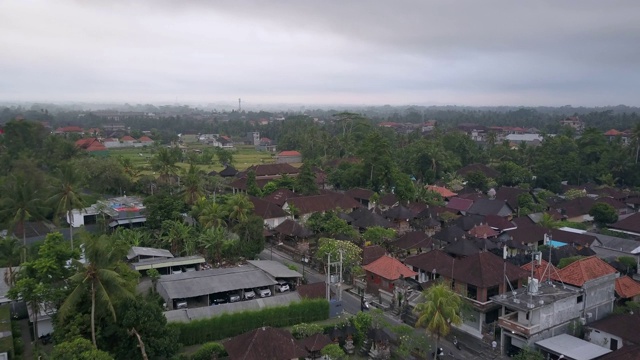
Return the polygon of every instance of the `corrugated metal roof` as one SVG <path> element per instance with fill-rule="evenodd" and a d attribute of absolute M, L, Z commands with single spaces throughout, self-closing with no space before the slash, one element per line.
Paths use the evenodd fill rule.
<path fill-rule="evenodd" d="M 263 271 L 253 266 L 244 266 L 235 268 L 213 269 L 162 276 L 158 284 L 164 289 L 169 298 L 173 299 L 199 296 L 248 288 L 253 288 L 265 286 L 275 285 L 277 282 Z"/>
<path fill-rule="evenodd" d="M 148 256 L 155 257 L 174 258 L 173 254 L 169 251 L 164 249 L 160 249 L 147 247 L 139 247 L 133 246 L 129 251 L 127 257 L 129 260 L 134 258 L 137 256 Z"/>
<path fill-rule="evenodd" d="M 153 268 L 162 268 L 174 266 L 180 266 L 193 265 L 198 264 L 205 263 L 205 259 L 200 256 L 189 256 L 185 257 L 169 258 L 164 258 L 148 259 L 137 262 L 131 264 L 132 268 L 137 271 L 146 270 Z"/>
<path fill-rule="evenodd" d="M 290 269 L 281 263 L 276 261 L 268 260 L 249 260 L 248 263 L 267 273 L 275 278 L 302 278 L 302 274 L 296 271 Z"/>

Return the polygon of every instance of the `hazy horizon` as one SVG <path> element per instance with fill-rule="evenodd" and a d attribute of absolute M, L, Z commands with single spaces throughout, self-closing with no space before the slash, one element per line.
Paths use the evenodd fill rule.
<path fill-rule="evenodd" d="M 422 106 L 552 106 L 599 107 L 620 105 L 639 106 L 640 80 L 640 51 L 636 39 L 640 26 L 635 16 L 640 12 L 640 2 L 630 0 L 563 2 L 549 0 L 534 2 L 460 0 L 453 2 L 406 0 L 391 2 L 381 0 L 312 2 L 294 1 L 190 1 L 151 0 L 135 2 L 116 1 L 91 3 L 78 0 L 6 0 L 0 3 L 0 45 L 4 51 L 0 61 L 0 100 L 6 102 L 90 103 L 113 104 L 134 103 L 235 104 L 240 97 L 245 108 L 264 106 Z"/>

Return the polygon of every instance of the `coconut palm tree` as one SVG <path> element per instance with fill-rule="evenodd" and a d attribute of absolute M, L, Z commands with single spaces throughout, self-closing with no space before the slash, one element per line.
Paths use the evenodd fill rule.
<path fill-rule="evenodd" d="M 82 299 L 89 295 L 91 303 L 91 332 L 93 345 L 97 347 L 96 340 L 96 328 L 95 324 L 96 314 L 96 308 L 100 306 L 113 316 L 115 322 L 116 314 L 114 304 L 118 299 L 132 298 L 134 285 L 130 284 L 123 275 L 127 268 L 120 265 L 123 254 L 114 247 L 108 235 L 97 237 L 87 236 L 83 242 L 86 264 L 78 264 L 78 272 L 69 278 L 70 283 L 75 287 L 59 309 L 58 314 L 64 319 L 73 314 Z"/>
<path fill-rule="evenodd" d="M 53 195 L 48 199 L 55 207 L 56 220 L 63 214 L 65 214 L 69 223 L 71 250 L 74 246 L 73 237 L 73 209 L 82 209 L 86 206 L 84 196 L 81 191 L 83 183 L 83 179 L 78 174 L 72 166 L 66 164 L 57 169 L 56 178 L 52 186 Z"/>
<path fill-rule="evenodd" d="M 4 217 L 11 218 L 11 228 L 16 228 L 20 229 L 22 235 L 23 247 L 22 261 L 26 261 L 27 253 L 25 223 L 31 219 L 39 217 L 43 212 L 44 208 L 42 199 L 40 197 L 40 191 L 36 189 L 32 181 L 21 175 L 11 175 L 4 185 L 2 191 L 3 195 L 0 203 L 1 207 L 0 214 Z"/>
<path fill-rule="evenodd" d="M 431 287 L 423 292 L 424 302 L 417 304 L 414 310 L 418 315 L 418 319 L 415 327 L 424 326 L 428 332 L 436 336 L 436 341 L 435 345 L 436 353 L 436 360 L 438 357 L 438 343 L 441 337 L 446 336 L 449 332 L 452 324 L 458 325 L 462 323 L 461 312 L 462 300 L 460 296 L 451 290 L 449 286 L 444 283 L 440 283 Z"/>
<path fill-rule="evenodd" d="M 13 269 L 21 262 L 22 248 L 19 243 L 18 240 L 12 237 L 0 238 L 0 267 L 6 268 L 4 275 L 3 273 L 5 283 L 10 287 L 14 284 L 15 280 L 16 269 Z"/>
<path fill-rule="evenodd" d="M 237 194 L 230 197 L 227 202 L 226 207 L 227 205 L 229 219 L 231 223 L 238 223 L 246 221 L 251 212 L 253 208 L 253 203 L 243 194 Z"/>
<path fill-rule="evenodd" d="M 162 224 L 162 230 L 161 241 L 170 247 L 172 254 L 178 254 L 185 250 L 190 251 L 192 244 L 186 243 L 191 239 L 193 228 L 182 221 L 170 220 L 165 220 Z M 187 249 L 184 249 L 186 245 Z"/>
<path fill-rule="evenodd" d="M 192 205 L 198 201 L 198 199 L 202 198 L 204 194 L 204 187 L 203 176 L 202 172 L 197 169 L 192 163 L 187 170 L 183 171 L 181 180 L 182 186 L 181 192 L 184 197 L 185 203 Z"/>

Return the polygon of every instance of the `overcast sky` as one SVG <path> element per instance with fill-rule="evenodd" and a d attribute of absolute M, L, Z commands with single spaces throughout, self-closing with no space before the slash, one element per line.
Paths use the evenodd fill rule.
<path fill-rule="evenodd" d="M 559 1 L 423 0 L 331 0 L 252 1 L 232 0 L 162 0 L 134 1 L 36 0 L 0 0 L 0 100 L 42 101 L 197 102 L 237 101 L 240 96 L 245 104 L 274 103 L 334 104 L 579 105 L 640 105 L 640 1 L 592 0 Z"/>

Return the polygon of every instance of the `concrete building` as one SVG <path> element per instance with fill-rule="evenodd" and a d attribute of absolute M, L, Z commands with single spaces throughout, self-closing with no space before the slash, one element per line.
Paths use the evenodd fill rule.
<path fill-rule="evenodd" d="M 105 200 L 100 200 L 95 204 L 89 207 L 82 209 L 74 209 L 71 213 L 71 217 L 67 214 L 67 222 L 77 228 L 85 225 L 96 224 L 100 217 L 104 217 L 104 220 L 108 222 L 109 227 L 114 228 L 118 226 L 137 226 L 146 222 L 146 217 L 143 213 L 145 207 L 141 198 L 133 196 L 126 196 L 118 197 Z"/>

